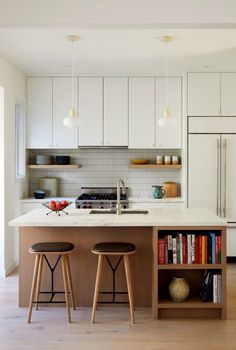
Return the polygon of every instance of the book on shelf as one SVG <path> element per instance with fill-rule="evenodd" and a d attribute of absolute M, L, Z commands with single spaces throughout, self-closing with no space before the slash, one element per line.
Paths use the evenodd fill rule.
<path fill-rule="evenodd" d="M 200 295 L 201 300 L 204 302 L 222 303 L 222 278 L 221 274 L 217 274 L 210 270 L 205 270 L 201 284 Z"/>
<path fill-rule="evenodd" d="M 158 263 L 161 264 L 221 264 L 222 248 L 222 240 L 221 235 L 214 232 L 204 233 L 186 233 L 177 232 L 161 236 L 158 240 Z"/>

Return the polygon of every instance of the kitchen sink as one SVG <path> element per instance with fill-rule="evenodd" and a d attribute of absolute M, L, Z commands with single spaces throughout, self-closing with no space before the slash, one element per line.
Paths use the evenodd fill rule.
<path fill-rule="evenodd" d="M 148 214 L 148 211 L 146 210 L 122 210 L 121 212 L 122 216 L 124 214 Z M 94 209 L 96 210 L 92 210 L 91 209 L 90 214 L 116 214 L 116 211 L 114 210 L 109 210 L 101 209 L 103 210 L 98 210 Z"/>

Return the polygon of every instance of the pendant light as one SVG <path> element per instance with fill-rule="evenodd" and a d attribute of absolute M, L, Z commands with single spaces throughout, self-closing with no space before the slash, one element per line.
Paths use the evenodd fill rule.
<path fill-rule="evenodd" d="M 158 125 L 161 127 L 172 127 L 176 126 L 177 122 L 176 118 L 174 118 L 171 114 L 171 112 L 168 106 L 168 63 L 167 46 L 173 39 L 174 38 L 168 35 L 167 35 L 159 37 L 160 41 L 166 45 L 165 60 L 165 103 L 164 107 L 163 114 L 158 120 Z"/>
<path fill-rule="evenodd" d="M 75 87 L 74 66 L 74 43 L 78 41 L 79 41 L 80 37 L 76 35 L 71 35 L 67 37 L 67 40 L 71 42 L 72 46 L 72 60 L 71 65 L 72 69 L 71 73 L 72 93 L 72 101 L 71 108 L 69 111 L 68 116 L 64 118 L 63 122 L 64 126 L 71 128 L 75 128 L 78 127 L 79 123 L 79 118 L 77 114 L 75 99 Z"/>

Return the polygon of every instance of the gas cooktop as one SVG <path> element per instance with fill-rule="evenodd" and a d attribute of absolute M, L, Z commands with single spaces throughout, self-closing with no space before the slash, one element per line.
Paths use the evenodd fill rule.
<path fill-rule="evenodd" d="M 116 191 L 117 191 L 116 187 L 90 187 L 92 188 L 86 187 L 82 187 L 81 189 L 86 191 L 80 195 L 75 201 L 75 205 L 77 209 L 84 208 L 82 209 L 101 208 L 115 208 L 117 203 L 117 195 Z M 120 193 L 120 201 L 122 208 L 128 208 L 128 204 L 127 195 L 126 193 Z"/>

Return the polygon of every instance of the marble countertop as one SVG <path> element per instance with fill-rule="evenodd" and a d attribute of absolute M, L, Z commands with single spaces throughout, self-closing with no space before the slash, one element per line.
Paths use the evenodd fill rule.
<path fill-rule="evenodd" d="M 55 212 L 47 216 L 48 208 L 41 208 L 39 209 L 35 209 L 9 222 L 9 226 L 24 227 L 56 227 L 60 226 L 65 227 L 101 227 L 109 226 L 113 227 L 126 226 L 150 226 L 148 227 L 158 226 L 226 226 L 227 224 L 225 220 L 220 218 L 211 212 L 205 209 L 168 208 L 150 209 L 148 214 L 124 214 L 120 215 L 112 214 L 90 214 L 90 210 L 86 209 L 68 209 L 68 215 L 62 212 L 59 217 Z M 128 213 L 129 209 L 126 210 Z"/>

